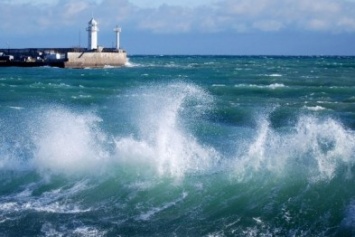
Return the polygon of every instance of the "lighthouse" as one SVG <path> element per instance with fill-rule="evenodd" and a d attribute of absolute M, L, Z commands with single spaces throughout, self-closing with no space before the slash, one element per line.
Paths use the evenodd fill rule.
<path fill-rule="evenodd" d="M 88 50 L 94 50 L 98 48 L 98 34 L 99 28 L 98 30 L 98 25 L 94 18 L 92 18 L 88 23 L 89 25 L 87 29 L 88 33 Z"/>
<path fill-rule="evenodd" d="M 116 32 L 116 49 L 119 50 L 120 48 L 120 39 L 121 27 L 120 29 L 117 25 L 115 29 L 114 27 L 114 32 Z"/>

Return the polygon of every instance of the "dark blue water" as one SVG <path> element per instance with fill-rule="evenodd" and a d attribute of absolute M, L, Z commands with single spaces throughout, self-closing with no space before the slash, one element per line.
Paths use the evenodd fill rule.
<path fill-rule="evenodd" d="M 132 56 L 125 67 L 81 70 L 50 68 L 0 68 L 0 236 L 355 236 L 355 57 L 233 57 L 211 56 Z"/>

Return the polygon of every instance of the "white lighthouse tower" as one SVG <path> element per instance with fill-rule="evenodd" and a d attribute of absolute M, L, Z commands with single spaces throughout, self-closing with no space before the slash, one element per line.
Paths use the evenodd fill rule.
<path fill-rule="evenodd" d="M 120 39 L 121 27 L 120 29 L 117 25 L 115 29 L 114 27 L 114 32 L 116 32 L 116 49 L 119 50 L 120 48 Z"/>
<path fill-rule="evenodd" d="M 94 50 L 98 48 L 98 33 L 99 29 L 98 28 L 98 24 L 93 17 L 88 23 L 89 25 L 87 29 L 88 33 L 88 50 Z"/>

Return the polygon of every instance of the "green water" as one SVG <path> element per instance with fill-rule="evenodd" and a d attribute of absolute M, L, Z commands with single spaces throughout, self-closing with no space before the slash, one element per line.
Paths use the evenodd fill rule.
<path fill-rule="evenodd" d="M 355 57 L 233 57 L 211 56 L 132 56 L 126 67 L 77 70 L 53 68 L 0 68 L 0 236 L 351 236 L 355 235 L 355 188 L 354 184 L 355 154 Z"/>

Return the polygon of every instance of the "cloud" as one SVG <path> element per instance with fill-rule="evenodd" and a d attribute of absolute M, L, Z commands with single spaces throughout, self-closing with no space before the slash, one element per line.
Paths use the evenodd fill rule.
<path fill-rule="evenodd" d="M 81 1 L 76 1 L 74 2 L 73 1 L 65 3 L 64 7 L 65 17 L 72 17 L 79 14 L 85 10 L 89 7 L 89 4 L 87 2 Z"/>
<path fill-rule="evenodd" d="M 194 11 L 186 7 L 174 6 L 163 5 L 158 8 L 140 12 L 143 16 L 138 23 L 138 26 L 140 29 L 147 30 L 158 33 L 181 33 L 188 32 L 192 30 L 192 26 L 194 22 L 195 17 L 194 15 Z"/>
<path fill-rule="evenodd" d="M 283 23 L 278 21 L 272 20 L 260 20 L 262 21 L 257 21 L 253 23 L 252 27 L 256 29 L 258 29 L 262 31 L 278 31 L 283 28 Z"/>
<path fill-rule="evenodd" d="M 309 0 L 300 0 L 296 1 L 290 0 L 256 0 L 252 1 L 242 0 L 225 0 L 217 4 L 218 15 L 226 15 L 230 17 L 230 24 L 233 25 L 243 23 L 249 31 L 257 30 L 264 31 L 277 31 L 283 29 L 290 29 L 314 31 L 328 31 L 332 32 L 347 31 L 355 31 L 355 29 L 352 24 L 340 24 L 346 16 L 349 22 L 355 19 L 355 4 L 345 1 L 319 0 L 307 1 Z"/>
<path fill-rule="evenodd" d="M 345 29 L 345 31 L 352 32 L 353 32 L 353 29 L 355 29 L 355 20 L 354 18 L 346 17 L 342 17 L 337 23 L 337 24 L 340 29 Z"/>
<path fill-rule="evenodd" d="M 336 33 L 349 32 L 355 32 L 355 2 L 348 0 L 296 0 L 228 0 L 210 1 L 207 5 L 185 3 L 181 4 L 168 4 L 169 0 L 157 7 L 146 7 L 134 4 L 134 0 L 80 0 L 76 1 L 68 0 L 52 0 L 45 4 L 40 0 L 25 0 L 13 1 L 5 0 L 0 3 L 0 30 L 7 32 L 37 33 L 44 30 L 72 28 L 85 28 L 87 22 L 93 13 L 98 20 L 102 28 L 108 28 L 118 24 L 135 31 L 146 31 L 161 34 L 203 32 L 211 33 L 222 32 L 273 32 L 286 30 Z"/>
<path fill-rule="evenodd" d="M 135 27 L 135 23 L 140 17 L 139 8 L 132 4 L 127 0 L 103 0 L 96 5 L 94 10 L 95 18 L 98 18 L 100 26 L 110 26 L 123 23 L 127 24 L 131 24 L 130 27 Z"/>
<path fill-rule="evenodd" d="M 355 32 L 355 2 L 341 0 L 337 1 L 329 0 L 300 0 L 296 1 L 292 0 L 221 0 L 205 6 L 188 7 L 169 5 L 163 5 L 158 8 L 147 11 L 140 11 L 140 20 L 136 23 L 140 29 L 144 29 L 160 33 L 169 33 L 174 32 L 181 33 L 194 31 L 207 32 L 234 31 L 241 32 L 251 32 L 260 31 L 265 32 L 286 30 L 328 32 L 334 33 L 339 32 Z"/>

